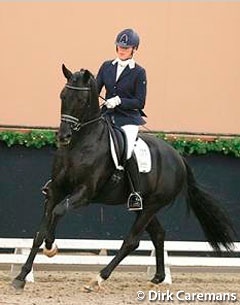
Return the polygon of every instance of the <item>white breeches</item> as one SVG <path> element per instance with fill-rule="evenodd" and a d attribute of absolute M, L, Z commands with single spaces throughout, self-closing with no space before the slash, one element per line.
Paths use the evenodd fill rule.
<path fill-rule="evenodd" d="M 127 159 L 129 159 L 131 158 L 134 147 L 138 133 L 139 129 L 139 126 L 135 125 L 125 125 L 120 127 L 125 131 L 127 139 L 127 144 L 128 148 L 127 153 Z"/>

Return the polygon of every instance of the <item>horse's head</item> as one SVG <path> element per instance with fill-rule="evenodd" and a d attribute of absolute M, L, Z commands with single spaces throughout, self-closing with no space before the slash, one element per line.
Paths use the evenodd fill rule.
<path fill-rule="evenodd" d="M 64 66 L 66 65 L 62 65 L 62 69 L 63 73 L 67 80 L 66 84 L 62 90 L 60 95 L 61 101 L 61 122 L 60 127 L 58 133 L 58 140 L 61 145 L 68 145 L 70 142 L 74 131 L 78 131 L 81 127 L 85 125 L 90 121 L 98 117 L 99 117 L 99 106 L 98 99 L 97 86 L 96 81 L 92 73 L 87 70 L 81 69 L 80 71 L 73 73 Z"/>

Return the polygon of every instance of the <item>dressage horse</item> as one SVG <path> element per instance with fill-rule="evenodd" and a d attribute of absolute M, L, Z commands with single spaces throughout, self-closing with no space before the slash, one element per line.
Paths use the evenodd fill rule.
<path fill-rule="evenodd" d="M 41 245 L 45 243 L 44 253 L 51 257 L 58 251 L 53 246 L 55 238 L 55 229 L 60 218 L 69 210 L 76 209 L 94 203 L 101 203 L 109 205 L 126 204 L 129 193 L 129 184 L 124 171 L 114 183 L 112 178 L 117 172 L 110 151 L 110 145 L 108 125 L 101 111 L 96 80 L 90 71 L 83 69 L 73 73 L 63 65 L 62 70 L 67 82 L 61 92 L 61 121 L 58 133 L 58 148 L 53 162 L 51 182 L 48 186 L 42 219 L 33 240 L 33 244 L 27 260 L 18 276 L 13 280 L 12 285 L 17 289 L 24 289 L 27 275 L 31 270 L 35 258 Z M 233 244 L 233 230 L 231 222 L 214 197 L 201 187 L 197 182 L 190 167 L 182 156 L 169 144 L 155 136 L 140 132 L 140 136 L 150 148 L 152 160 L 152 167 L 150 172 L 140 174 L 142 196 L 144 204 L 143 210 L 130 213 L 136 213 L 136 218 L 120 249 L 110 263 L 99 272 L 98 283 L 109 278 L 112 272 L 125 257 L 138 247 L 142 235 L 144 231 L 148 232 L 156 251 L 156 273 L 151 281 L 156 284 L 163 282 L 165 277 L 164 264 L 164 242 L 165 232 L 158 220 L 157 214 L 161 208 L 172 203 L 180 193 L 185 195 L 187 204 L 199 221 L 207 240 L 216 251 L 221 251 L 222 246 L 230 251 Z"/>

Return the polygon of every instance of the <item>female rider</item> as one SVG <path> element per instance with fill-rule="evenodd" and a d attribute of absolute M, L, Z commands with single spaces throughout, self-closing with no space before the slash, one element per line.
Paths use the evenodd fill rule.
<path fill-rule="evenodd" d="M 130 181 L 134 191 L 130 195 L 128 199 L 128 206 L 129 210 L 139 210 L 143 208 L 140 190 L 140 183 L 138 166 L 133 151 L 136 139 L 138 134 L 139 126 L 146 123 L 142 116 L 146 116 L 142 110 L 145 106 L 146 92 L 146 74 L 145 69 L 136 63 L 134 59 L 134 55 L 138 49 L 140 40 L 138 34 L 132 29 L 125 29 L 117 35 L 115 42 L 117 58 L 113 60 L 105 61 L 101 66 L 96 77 L 98 85 L 99 95 L 103 87 L 105 87 L 106 94 L 105 96 L 106 100 L 104 108 L 105 115 L 110 116 L 112 122 L 124 130 L 127 138 L 128 151 L 127 152 L 127 160 L 125 165 L 125 169 L 129 175 Z"/>

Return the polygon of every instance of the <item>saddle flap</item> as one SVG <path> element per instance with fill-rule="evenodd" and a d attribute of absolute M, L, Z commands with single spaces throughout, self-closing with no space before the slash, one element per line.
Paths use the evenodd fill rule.
<path fill-rule="evenodd" d="M 127 141 L 125 133 L 125 131 L 119 127 L 118 128 L 115 124 L 114 126 L 108 119 L 106 120 L 108 127 L 110 139 L 110 144 L 112 156 L 117 169 L 123 169 L 123 165 L 125 164 L 127 155 Z"/>
<path fill-rule="evenodd" d="M 145 142 L 139 137 L 136 142 L 134 149 L 134 152 L 137 160 L 139 171 L 139 172 L 143 173 L 147 173 L 151 171 L 152 164 L 151 155 L 149 147 L 146 142 Z M 118 160 L 116 152 L 114 143 L 112 138 L 110 134 L 110 140 L 111 152 L 112 156 L 116 169 L 121 170 L 125 169 L 124 168 L 122 164 L 125 164 L 125 162 L 123 163 L 118 162 Z"/>
<path fill-rule="evenodd" d="M 126 161 L 127 155 L 127 142 L 126 135 L 124 130 L 117 126 L 112 124 L 110 120 L 106 119 L 108 127 L 110 140 L 110 145 L 111 153 L 116 169 L 120 170 L 124 170 L 124 165 Z M 142 173 L 146 173 L 150 172 L 152 164 L 151 163 L 151 155 L 149 147 L 145 141 L 140 137 L 138 137 L 134 148 L 134 152 L 136 156 L 137 161 L 139 170 Z"/>

